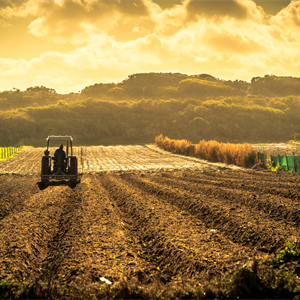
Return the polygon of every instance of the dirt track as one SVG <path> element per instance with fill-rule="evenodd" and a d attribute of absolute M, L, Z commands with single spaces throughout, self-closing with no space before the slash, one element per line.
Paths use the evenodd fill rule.
<path fill-rule="evenodd" d="M 146 283 L 158 278 L 162 282 L 191 281 L 195 282 L 223 274 L 237 264 L 247 264 L 255 258 L 261 258 L 278 251 L 285 245 L 285 241 L 299 239 L 300 220 L 299 215 L 298 174 L 249 171 L 226 169 L 199 161 L 153 150 L 139 145 L 108 149 L 114 154 L 105 158 L 99 154 L 95 157 L 92 153 L 102 149 L 88 148 L 82 150 L 81 180 L 74 189 L 65 182 L 52 183 L 45 188 L 36 183 L 40 181 L 38 174 L 42 149 L 32 149 L 32 161 L 25 167 L 20 163 L 28 154 L 24 152 L 9 160 L 1 162 L 0 189 L 0 279 L 10 275 L 20 280 L 37 279 L 73 283 L 82 285 L 100 281 L 100 277 L 104 277 L 114 283 L 122 279 L 135 277 Z M 119 168 L 123 173 L 111 172 Z"/>

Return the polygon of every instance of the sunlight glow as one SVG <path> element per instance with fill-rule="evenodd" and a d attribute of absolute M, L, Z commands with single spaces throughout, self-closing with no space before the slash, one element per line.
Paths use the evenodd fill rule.
<path fill-rule="evenodd" d="M 141 72 L 180 72 L 190 74 L 208 73 L 219 78 L 249 80 L 253 77 L 269 74 L 298 76 L 300 40 L 300 1 L 280 1 L 276 14 L 271 10 L 267 1 L 222 0 L 210 1 L 186 0 L 182 1 L 150 0 L 109 0 L 60 0 L 50 1 L 42 0 L 8 1 L 0 0 L 0 36 L 3 46 L 0 50 L 0 90 L 9 90 L 16 86 L 21 89 L 37 85 L 45 85 L 64 93 L 75 91 L 91 84 L 102 82 L 117 82 L 125 78 L 130 74 Z"/>

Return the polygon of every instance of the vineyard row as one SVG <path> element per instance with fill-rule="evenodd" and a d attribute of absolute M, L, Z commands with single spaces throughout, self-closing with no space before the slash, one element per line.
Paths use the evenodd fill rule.
<path fill-rule="evenodd" d="M 0 159 L 5 159 L 9 158 L 13 156 L 17 153 L 21 151 L 24 148 L 22 147 L 0 147 Z"/>

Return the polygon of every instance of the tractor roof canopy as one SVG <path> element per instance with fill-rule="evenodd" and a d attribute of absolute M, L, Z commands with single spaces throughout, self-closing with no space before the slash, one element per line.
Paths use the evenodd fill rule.
<path fill-rule="evenodd" d="M 70 136 L 48 136 L 47 140 L 46 138 L 47 142 L 54 141 L 54 142 L 58 141 L 60 142 L 64 141 L 68 141 L 72 142 L 73 140 L 74 139 Z"/>

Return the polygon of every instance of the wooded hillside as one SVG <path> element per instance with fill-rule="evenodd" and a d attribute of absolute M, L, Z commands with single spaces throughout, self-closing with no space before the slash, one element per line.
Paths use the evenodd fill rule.
<path fill-rule="evenodd" d="M 120 83 L 96 84 L 86 87 L 81 93 L 59 94 L 53 89 L 45 87 L 31 87 L 24 91 L 4 91 L 0 93 L 0 146 L 12 146 L 22 141 L 26 144 L 44 146 L 47 135 L 72 135 L 76 144 L 119 144 L 153 142 L 157 135 L 162 134 L 174 139 L 188 139 L 195 143 L 202 139 L 226 142 L 259 142 L 287 140 L 292 138 L 296 132 L 300 137 L 299 125 L 300 105 L 300 78 L 272 76 L 255 77 L 249 83 L 244 81 L 225 81 L 206 74 L 190 76 L 177 73 L 132 74 Z"/>

